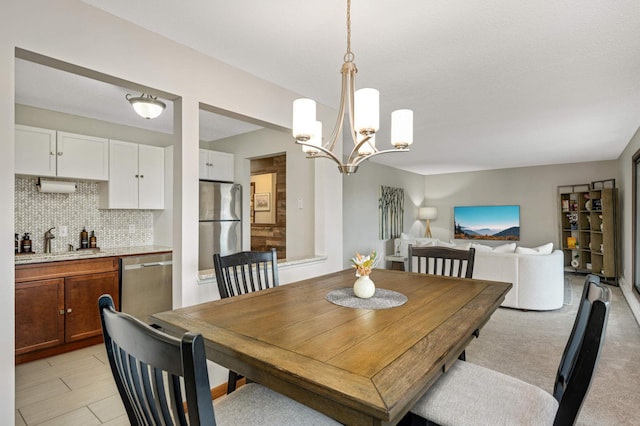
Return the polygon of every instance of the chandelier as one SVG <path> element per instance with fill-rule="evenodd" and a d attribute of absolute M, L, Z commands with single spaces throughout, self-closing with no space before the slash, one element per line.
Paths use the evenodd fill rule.
<path fill-rule="evenodd" d="M 351 0 L 347 0 L 347 48 L 341 70 L 342 80 L 341 97 L 337 121 L 330 137 L 324 144 L 322 140 L 322 123 L 316 120 L 316 102 L 307 98 L 296 99 L 293 104 L 293 135 L 297 143 L 301 145 L 308 158 L 327 158 L 336 162 L 341 173 L 349 175 L 356 172 L 360 163 L 374 156 L 391 152 L 409 152 L 408 146 L 413 143 L 413 111 L 406 109 L 392 111 L 391 142 L 395 149 L 378 150 L 376 146 L 375 135 L 379 128 L 379 93 L 376 89 L 366 88 L 355 91 L 355 76 L 358 69 L 353 61 L 355 56 L 351 50 Z M 341 153 L 333 153 L 348 114 L 350 133 L 354 146 L 345 164 L 341 160 Z"/>

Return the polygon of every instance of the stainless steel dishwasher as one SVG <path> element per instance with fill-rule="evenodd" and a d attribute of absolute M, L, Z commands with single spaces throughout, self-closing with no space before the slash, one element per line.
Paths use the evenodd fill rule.
<path fill-rule="evenodd" d="M 154 254 L 124 257 L 120 259 L 120 281 L 121 285 L 120 302 L 122 312 L 126 312 L 147 323 L 151 323 L 150 315 L 172 309 L 172 254 Z"/>

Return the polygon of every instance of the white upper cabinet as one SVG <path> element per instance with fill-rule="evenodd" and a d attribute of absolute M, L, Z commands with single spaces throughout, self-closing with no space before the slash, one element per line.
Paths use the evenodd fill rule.
<path fill-rule="evenodd" d="M 138 145 L 138 164 L 140 177 L 138 184 L 139 191 L 138 192 L 139 196 L 138 201 L 140 209 L 164 209 L 164 148 L 145 145 Z"/>
<path fill-rule="evenodd" d="M 56 176 L 56 131 L 52 130 L 20 125 L 15 125 L 15 173 L 20 174 L 47 176 Z"/>
<path fill-rule="evenodd" d="M 122 209 L 164 209 L 164 148 L 144 145 L 120 141 L 110 140 L 109 145 L 109 182 L 101 183 L 99 189 L 99 208 Z"/>
<path fill-rule="evenodd" d="M 108 180 L 109 176 L 109 162 L 108 139 L 62 132 L 58 132 L 57 137 L 57 176 L 62 177 L 87 179 L 96 180 Z"/>
<path fill-rule="evenodd" d="M 96 180 L 108 180 L 108 139 L 75 134 L 20 125 L 15 125 L 15 173 L 42 176 L 54 176 L 68 178 Z"/>
<path fill-rule="evenodd" d="M 203 149 L 199 149 L 199 178 L 203 180 L 230 182 L 234 182 L 234 154 L 227 153 Z"/>

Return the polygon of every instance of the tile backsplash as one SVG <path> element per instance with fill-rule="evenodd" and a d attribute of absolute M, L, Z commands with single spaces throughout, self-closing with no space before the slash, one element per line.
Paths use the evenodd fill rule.
<path fill-rule="evenodd" d="M 44 249 L 44 233 L 51 227 L 57 227 L 51 232 L 56 236 L 52 241 L 52 252 L 60 252 L 67 251 L 70 243 L 77 249 L 80 243 L 80 233 L 85 226 L 88 232 L 94 231 L 97 238 L 97 246 L 104 249 L 123 247 L 149 245 L 153 245 L 153 212 L 149 210 L 110 210 L 97 208 L 98 194 L 98 182 L 76 181 L 77 187 L 76 192 L 67 194 L 55 193 L 39 193 L 37 186 L 38 177 L 15 176 L 15 233 L 19 234 L 20 240 L 25 232 L 30 232 L 34 252 L 41 253 Z M 60 226 L 66 226 L 69 234 L 65 237 L 60 236 Z"/>

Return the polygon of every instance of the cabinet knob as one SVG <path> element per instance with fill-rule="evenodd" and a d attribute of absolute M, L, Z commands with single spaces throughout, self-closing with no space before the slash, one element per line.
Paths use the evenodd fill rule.
<path fill-rule="evenodd" d="M 52 156 L 53 156 L 57 155 L 53 152 L 50 152 L 51 157 Z"/>
<path fill-rule="evenodd" d="M 58 157 L 59 156 L 62 156 L 63 154 L 63 152 L 57 152 Z"/>
<path fill-rule="evenodd" d="M 139 175 L 137 174 L 136 173 L 135 178 L 139 178 Z"/>
<path fill-rule="evenodd" d="M 66 312 L 68 313 L 72 313 L 72 308 L 68 308 Z"/>
<path fill-rule="evenodd" d="M 144 178 L 144 175 L 140 175 L 140 178 Z"/>
<path fill-rule="evenodd" d="M 59 314 L 62 315 L 66 314 L 65 313 L 65 311 L 66 310 L 63 309 L 59 310 Z"/>

